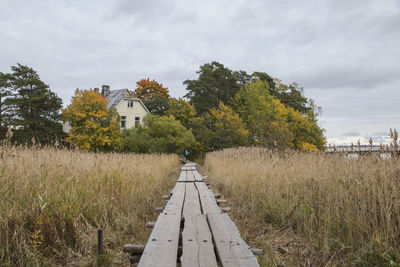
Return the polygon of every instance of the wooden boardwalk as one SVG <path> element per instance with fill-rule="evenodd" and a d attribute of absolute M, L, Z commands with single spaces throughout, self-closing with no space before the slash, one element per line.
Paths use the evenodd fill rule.
<path fill-rule="evenodd" d="M 259 266 L 256 258 L 241 237 L 238 230 L 227 214 L 223 213 L 217 202 L 213 193 L 207 186 L 194 163 L 187 163 L 181 169 L 181 173 L 165 207 L 158 217 L 153 230 L 141 256 L 138 266 L 142 267 L 157 266 L 178 266 L 191 266 Z"/>

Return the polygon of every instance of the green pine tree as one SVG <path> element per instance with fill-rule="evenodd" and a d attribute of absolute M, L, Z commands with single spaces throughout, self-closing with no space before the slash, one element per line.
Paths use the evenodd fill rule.
<path fill-rule="evenodd" d="M 5 136 L 6 131 L 7 133 L 7 112 L 9 111 L 9 107 L 6 102 L 7 97 L 11 96 L 10 81 L 9 83 L 10 78 L 10 74 L 5 74 L 0 72 L 0 139 L 3 139 Z"/>
<path fill-rule="evenodd" d="M 60 113 L 62 105 L 62 101 L 54 92 L 50 91 L 49 86 L 44 83 L 40 78 L 37 72 L 28 66 L 18 64 L 11 67 L 12 72 L 8 77 L 7 85 L 10 89 L 8 96 L 4 101 L 4 105 L 8 108 L 7 114 L 6 126 L 10 127 L 14 133 L 12 141 L 19 143 L 30 143 L 33 139 L 37 142 L 43 144 L 48 144 L 63 136 L 62 126 L 60 118 Z"/>

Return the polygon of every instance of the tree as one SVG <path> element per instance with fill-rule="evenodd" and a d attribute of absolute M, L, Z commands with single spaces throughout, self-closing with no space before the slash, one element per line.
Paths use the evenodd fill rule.
<path fill-rule="evenodd" d="M 169 153 L 183 153 L 184 150 L 190 148 L 195 144 L 195 140 L 191 130 L 188 130 L 172 117 L 162 117 L 154 115 L 147 115 L 143 121 L 143 126 L 139 125 L 131 129 L 125 129 L 122 133 L 122 140 L 120 144 L 120 150 L 124 152 L 129 152 L 148 153 L 152 152 Z"/>
<path fill-rule="evenodd" d="M 282 83 L 282 81 L 278 79 L 274 79 L 275 85 L 276 85 L 275 90 L 272 94 L 288 107 L 290 107 L 303 114 L 307 114 L 309 111 L 313 111 L 309 104 L 314 101 L 307 99 L 304 95 L 304 89 L 296 83 L 292 83 L 288 86 Z"/>
<path fill-rule="evenodd" d="M 189 80 L 183 81 L 188 93 L 185 95 L 195 107 L 201 116 L 210 109 L 218 107 L 220 100 L 226 105 L 230 105 L 231 100 L 241 87 L 249 83 L 259 80 L 267 83 L 269 94 L 278 99 L 285 105 L 293 108 L 303 114 L 305 114 L 313 108 L 309 106 L 309 100 L 304 95 L 304 89 L 294 82 L 288 86 L 282 83 L 279 79 L 275 79 L 265 72 L 254 72 L 250 75 L 241 70 L 237 71 L 233 71 L 225 67 L 223 64 L 213 61 L 214 62 L 202 65 L 197 73 L 200 76 L 195 80 Z"/>
<path fill-rule="evenodd" d="M 168 98 L 167 98 L 160 96 L 151 96 L 153 97 L 148 97 L 144 99 L 143 98 L 143 103 L 152 114 L 161 116 L 165 115 L 165 113 L 168 109 L 169 108 L 168 103 Z"/>
<path fill-rule="evenodd" d="M 258 79 L 264 82 L 267 82 L 269 86 L 268 87 L 270 94 L 275 95 L 276 90 L 276 84 L 273 78 L 268 74 L 264 72 L 253 72 L 253 73 L 251 76 L 252 79 L 250 80 L 253 82 Z"/>
<path fill-rule="evenodd" d="M 169 108 L 166 114 L 174 117 L 178 121 L 187 129 L 191 130 L 196 140 L 196 144 L 193 148 L 194 152 L 190 155 L 200 156 L 199 155 L 211 150 L 206 144 L 212 134 L 210 130 L 211 124 L 206 124 L 206 122 L 211 120 L 205 118 L 211 118 L 208 114 L 202 117 L 198 116 L 196 109 L 195 110 L 194 105 L 184 99 L 180 98 L 170 98 L 168 102 Z"/>
<path fill-rule="evenodd" d="M 3 139 L 7 130 L 6 124 L 7 116 L 7 112 L 9 108 L 5 102 L 6 98 L 10 96 L 11 95 L 10 86 L 10 74 L 5 74 L 0 72 L 0 139 Z"/>
<path fill-rule="evenodd" d="M 71 129 L 66 140 L 68 142 L 73 146 L 86 151 L 109 151 L 114 149 L 120 140 L 119 116 L 115 109 L 107 110 L 107 101 L 102 95 L 92 90 L 81 90 L 77 89 L 73 97 L 70 105 L 62 111 L 64 122 L 69 122 Z"/>
<path fill-rule="evenodd" d="M 141 99 L 145 99 L 149 97 L 160 96 L 165 98 L 169 98 L 170 97 L 168 89 L 161 84 L 154 80 L 154 79 L 150 81 L 149 77 L 148 79 L 143 79 L 137 82 L 137 87 L 135 90 L 135 95 Z"/>
<path fill-rule="evenodd" d="M 2 74 L 1 82 L 2 92 L 2 98 L 6 97 L 2 105 L 2 116 L 5 108 L 7 109 L 4 119 L 5 126 L 12 128 L 13 134 L 13 141 L 20 143 L 29 143 L 33 139 L 37 142 L 44 144 L 50 143 L 63 136 L 62 126 L 60 120 L 60 112 L 62 105 L 62 101 L 54 92 L 50 91 L 49 86 L 42 81 L 36 71 L 25 65 L 18 64 L 11 67 L 12 73 L 7 75 Z M 4 89 L 9 87 L 9 91 Z"/>
<path fill-rule="evenodd" d="M 185 97 L 189 99 L 189 104 L 183 100 L 175 100 L 169 101 L 169 109 L 166 114 L 172 115 L 186 127 L 192 131 L 202 150 L 207 151 L 221 147 L 235 146 L 235 142 L 239 140 L 238 144 L 242 144 L 241 138 L 232 141 L 230 134 L 237 134 L 234 129 L 240 124 L 235 118 L 235 114 L 238 114 L 240 119 L 249 133 L 248 138 L 249 144 L 269 147 L 286 148 L 290 147 L 302 150 L 324 149 L 325 140 L 324 131 L 318 126 L 317 118 L 321 111 L 320 107 L 316 106 L 313 100 L 304 97 L 304 89 L 294 82 L 288 86 L 264 72 L 254 72 L 250 75 L 241 70 L 233 71 L 218 62 L 213 62 L 202 65 L 197 72 L 198 79 L 183 81 L 187 91 Z M 231 120 L 216 123 L 216 120 L 230 116 Z M 228 109 L 233 107 L 233 111 Z"/>
<path fill-rule="evenodd" d="M 211 137 L 210 144 L 208 144 L 213 150 L 246 145 L 248 140 L 249 132 L 248 130 L 244 128 L 244 125 L 238 114 L 234 113 L 232 109 L 228 106 L 220 102 L 218 109 L 211 109 L 210 111 L 213 121 L 212 133 Z"/>
<path fill-rule="evenodd" d="M 260 80 L 255 80 L 257 81 L 245 85 L 238 93 L 235 97 L 233 103 L 234 110 L 237 112 L 249 131 L 249 144 L 261 146 L 284 148 L 291 146 L 293 137 L 288 128 L 287 119 L 288 111 L 284 105 L 277 99 L 270 95 L 269 90 L 269 84 Z"/>
<path fill-rule="evenodd" d="M 168 100 L 170 96 L 168 89 L 161 84 L 154 80 L 147 79 L 143 79 L 137 82 L 137 87 L 135 90 L 135 95 L 142 100 L 145 105 L 152 114 L 160 115 L 164 115 L 165 112 L 168 108 Z"/>
<path fill-rule="evenodd" d="M 326 143 L 323 130 L 319 127 L 315 116 L 308 114 L 303 114 L 290 106 L 286 106 L 277 98 L 271 95 L 268 88 L 269 84 L 260 80 L 257 80 L 243 87 L 235 97 L 233 105 L 235 111 L 239 114 L 250 133 L 249 140 L 251 144 L 270 147 L 287 148 L 295 148 L 301 150 L 323 150 Z"/>
<path fill-rule="evenodd" d="M 324 130 L 319 127 L 316 120 L 310 118 L 301 114 L 301 113 L 290 107 L 288 107 L 289 112 L 288 115 L 288 122 L 290 131 L 293 136 L 293 147 L 299 150 L 306 151 L 312 151 L 319 150 L 324 151 L 326 142 L 324 135 Z"/>
<path fill-rule="evenodd" d="M 177 98 L 171 98 L 168 100 L 168 104 L 169 108 L 166 112 L 167 116 L 172 116 L 178 121 L 185 127 L 188 129 L 194 128 L 198 125 L 199 121 L 199 117 L 197 117 L 197 113 L 193 105 L 187 101 L 181 98 L 175 99 Z"/>
<path fill-rule="evenodd" d="M 208 63 L 200 66 L 200 70 L 196 72 L 200 76 L 195 80 L 186 80 L 182 83 L 185 85 L 188 92 L 185 97 L 189 99 L 199 113 L 201 115 L 207 112 L 212 108 L 217 108 L 220 102 L 222 102 L 226 105 L 229 104 L 234 96 L 245 83 L 249 80 L 249 76 L 243 71 L 234 72 L 223 65 L 223 64 L 213 61 L 212 63 Z"/>

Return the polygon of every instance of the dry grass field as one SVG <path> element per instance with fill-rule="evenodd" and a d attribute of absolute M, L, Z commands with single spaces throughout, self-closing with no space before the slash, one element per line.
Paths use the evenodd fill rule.
<path fill-rule="evenodd" d="M 363 156 L 357 159 L 348 159 L 339 154 L 283 152 L 277 153 L 257 148 L 239 148 L 210 153 L 206 156 L 204 170 L 210 177 L 210 181 L 226 198 L 233 209 L 231 215 L 249 246 L 263 248 L 265 254 L 259 258 L 261 266 L 400 266 L 400 159 L 381 160 L 378 156 Z M 179 157 L 172 155 L 97 154 L 52 148 L 32 148 L 1 146 L 0 151 L 0 266 L 96 266 L 96 236 L 98 227 L 104 228 L 105 266 L 128 266 L 128 256 L 120 252 L 124 243 L 145 243 L 151 230 L 145 228 L 145 223 L 157 217 L 154 207 L 163 205 L 160 196 L 174 186 L 179 170 Z"/>
<path fill-rule="evenodd" d="M 231 216 L 237 224 L 242 235 L 251 247 L 262 247 L 266 255 L 260 257 L 260 264 L 264 266 L 400 266 L 400 159 L 381 160 L 378 156 L 363 156 L 358 159 L 349 159 L 340 154 L 330 155 L 322 153 L 304 153 L 290 152 L 274 153 L 258 148 L 239 148 L 210 153 L 206 156 L 204 170 L 210 177 L 210 182 L 224 195 L 232 209 Z"/>
<path fill-rule="evenodd" d="M 96 154 L 50 148 L 30 148 L 2 146 L 0 150 L 0 266 L 96 266 L 97 234 L 97 227 L 104 228 L 105 265 L 125 266 L 129 263 L 127 254 L 122 255 L 122 246 L 126 243 L 145 243 L 151 230 L 145 229 L 145 223 L 156 217 L 154 208 L 161 205 L 161 195 L 166 193 L 175 183 L 179 169 L 178 156 L 172 155 Z"/>

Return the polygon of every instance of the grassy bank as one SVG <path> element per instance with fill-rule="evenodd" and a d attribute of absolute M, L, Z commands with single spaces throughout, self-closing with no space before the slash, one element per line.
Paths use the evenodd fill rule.
<path fill-rule="evenodd" d="M 89 266 L 96 264 L 96 229 L 101 226 L 104 230 L 105 260 L 107 265 L 128 265 L 128 255 L 122 255 L 121 249 L 124 243 L 145 243 L 150 232 L 144 228 L 145 223 L 155 217 L 154 207 L 161 205 L 161 195 L 174 185 L 179 169 L 178 157 L 171 155 L 97 154 L 47 148 L 46 149 L 5 147 L 0 147 L 0 266 L 17 266 L 36 265 L 40 266 L 71 265 Z"/>
<path fill-rule="evenodd" d="M 287 153 L 272 153 L 266 150 L 255 148 L 239 148 L 207 154 L 205 161 L 205 171 L 210 175 L 210 179 L 231 203 L 233 210 L 231 215 L 237 223 L 243 236 L 251 246 L 262 247 L 266 253 L 261 259 L 261 263 L 266 266 L 311 266 L 400 266 L 400 163 L 399 159 L 383 160 L 373 156 L 363 157 L 356 159 L 347 159 L 340 155 L 315 154 Z"/>

